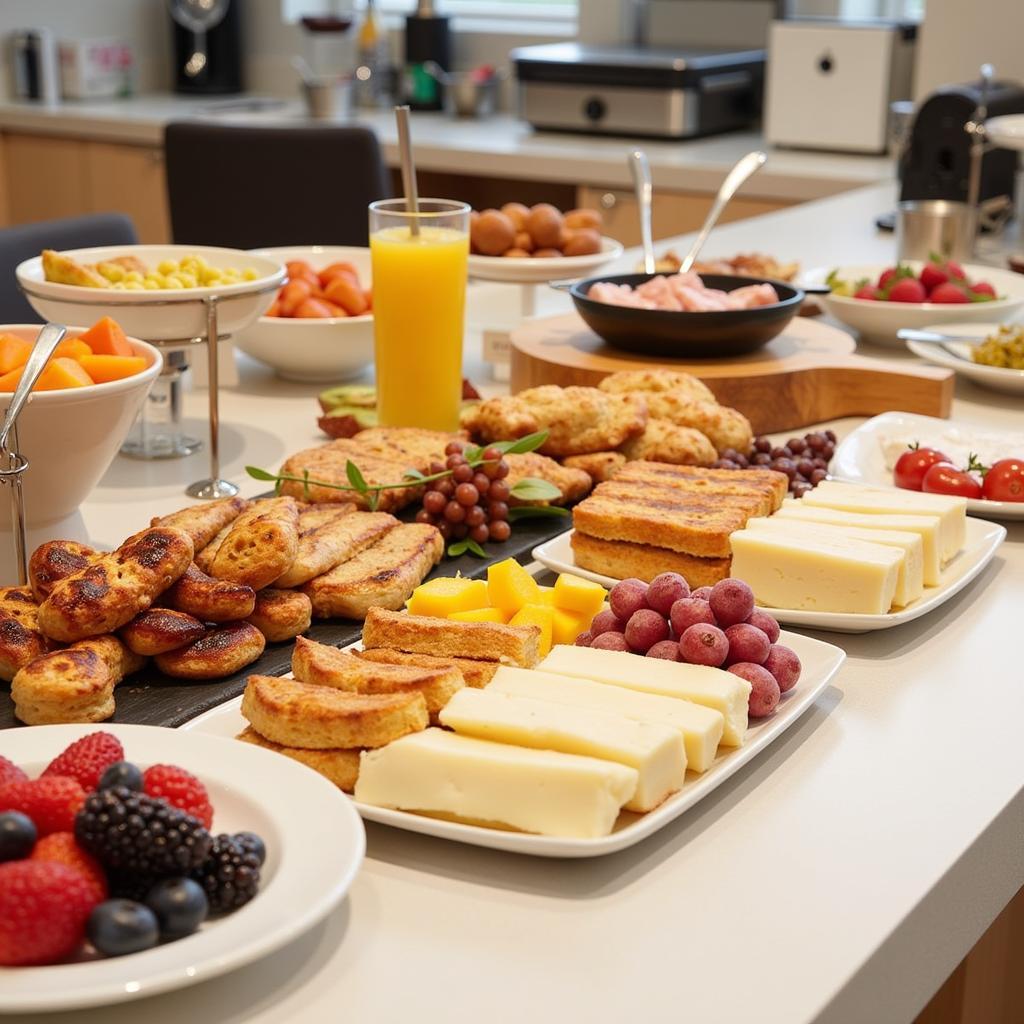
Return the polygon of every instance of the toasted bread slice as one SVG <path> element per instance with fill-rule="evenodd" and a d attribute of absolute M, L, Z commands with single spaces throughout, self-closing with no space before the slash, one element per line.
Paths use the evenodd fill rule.
<path fill-rule="evenodd" d="M 408 462 L 408 467 L 425 472 L 432 461 L 444 461 L 444 450 L 451 441 L 468 441 L 468 434 L 462 431 L 450 433 L 411 427 L 370 427 L 355 434 L 352 440 L 370 452 Z"/>
<path fill-rule="evenodd" d="M 259 500 L 235 519 L 213 558 L 208 572 L 216 578 L 244 584 L 258 590 L 270 584 L 291 567 L 298 549 L 298 505 L 292 497 Z"/>
<path fill-rule="evenodd" d="M 100 557 L 100 553 L 92 548 L 74 541 L 54 540 L 42 544 L 33 553 L 29 561 L 28 570 L 29 584 L 37 602 L 41 602 L 46 599 L 56 583 L 80 571 Z"/>
<path fill-rule="evenodd" d="M 712 483 L 718 488 L 714 493 L 748 494 L 754 492 L 763 494 L 770 499 L 769 511 L 776 511 L 787 496 L 789 480 L 785 475 L 770 469 L 754 468 L 743 470 L 713 469 L 669 464 L 657 461 L 641 460 L 627 465 L 617 476 L 620 481 L 652 482 L 687 489 L 708 489 Z"/>
<path fill-rule="evenodd" d="M 258 659 L 265 649 L 265 638 L 257 628 L 248 622 L 235 622 L 209 628 L 203 637 L 188 645 L 169 652 L 157 655 L 154 660 L 157 667 L 165 674 L 174 678 L 199 680 L 218 679 L 234 674 Z"/>
<path fill-rule="evenodd" d="M 733 506 L 749 508 L 751 516 L 766 516 L 771 513 L 774 497 L 770 489 L 747 484 L 741 481 L 725 482 L 710 480 L 696 480 L 689 483 L 683 488 L 664 483 L 658 477 L 651 480 L 620 479 L 616 478 L 601 485 L 600 496 L 630 502 L 638 501 L 644 503 L 657 501 L 683 505 L 693 501 L 703 501 L 710 497 L 740 500 L 732 502 Z"/>
<path fill-rule="evenodd" d="M 31 591 L 26 587 L 0 587 L 0 679 L 9 682 L 20 668 L 50 651 L 55 645 L 38 630 L 38 607 Z"/>
<path fill-rule="evenodd" d="M 316 750 L 362 747 L 380 747 L 404 735 L 425 729 L 429 721 L 424 696 L 417 691 L 372 695 L 357 694 L 329 687 L 313 685 L 289 678 L 254 675 L 249 678 L 241 705 L 241 713 L 261 736 L 281 745 Z"/>
<path fill-rule="evenodd" d="M 443 556 L 444 542 L 436 527 L 424 524 L 401 524 L 388 532 L 378 542 L 329 572 L 309 582 L 302 589 L 312 600 L 314 616 L 362 619 L 370 608 L 376 606 L 391 609 L 401 608 L 413 591 Z"/>
<path fill-rule="evenodd" d="M 93 288 L 110 288 L 111 283 L 93 268 L 78 262 L 70 256 L 45 248 L 42 252 L 42 264 L 45 281 L 61 284 Z"/>
<path fill-rule="evenodd" d="M 483 688 L 490 682 L 498 668 L 499 662 L 477 660 L 458 657 L 440 657 L 422 654 L 416 654 L 385 648 L 374 648 L 354 652 L 360 659 L 375 662 L 379 664 L 404 665 L 425 668 L 441 668 L 454 667 L 459 671 L 466 686 L 473 688 Z"/>
<path fill-rule="evenodd" d="M 256 593 L 250 586 L 229 581 L 217 580 L 200 570 L 193 562 L 185 572 L 159 599 L 162 605 L 193 616 L 204 622 L 216 623 L 243 620 L 254 612 Z"/>
<path fill-rule="evenodd" d="M 192 540 L 195 552 L 199 552 L 209 544 L 223 528 L 230 524 L 251 505 L 251 501 L 238 497 L 233 497 L 190 506 L 165 516 L 152 519 L 150 526 L 173 526 L 186 532 Z"/>
<path fill-rule="evenodd" d="M 309 598 L 303 593 L 293 590 L 274 588 L 265 588 L 257 593 L 254 610 L 246 619 L 260 631 L 268 642 L 282 642 L 296 637 L 307 630 L 311 625 L 312 607 Z"/>
<path fill-rule="evenodd" d="M 303 503 L 299 509 L 299 525 L 300 539 L 308 532 L 357 510 L 357 506 L 352 502 L 317 502 L 315 503 Z"/>
<path fill-rule="evenodd" d="M 289 569 L 274 582 L 276 587 L 295 587 L 327 572 L 350 559 L 379 540 L 390 530 L 399 525 L 399 521 L 388 513 L 376 512 L 352 512 L 351 514 L 338 516 L 301 534 L 295 559 Z"/>
<path fill-rule="evenodd" d="M 204 636 L 207 630 L 203 622 L 188 614 L 165 608 L 151 608 L 136 617 L 118 631 L 119 637 L 131 651 L 142 656 L 152 656 L 169 652 L 193 643 Z"/>
<path fill-rule="evenodd" d="M 434 656 L 468 658 L 532 668 L 538 663 L 541 631 L 537 626 L 512 626 L 498 623 L 462 622 L 440 618 L 407 614 L 376 607 L 370 609 L 364 622 L 363 645 L 368 649 L 381 647 Z"/>
<path fill-rule="evenodd" d="M 250 726 L 236 737 L 238 740 L 273 751 L 305 765 L 322 775 L 345 792 L 352 793 L 358 777 L 361 748 L 341 749 L 313 750 L 284 746 L 263 737 Z"/>
<path fill-rule="evenodd" d="M 580 568 L 618 579 L 636 578 L 649 582 L 663 572 L 676 572 L 683 576 L 693 589 L 715 583 L 729 576 L 732 557 L 700 557 L 649 545 L 595 538 L 575 531 L 571 538 L 575 564 Z"/>
<path fill-rule="evenodd" d="M 614 451 L 606 451 L 582 455 L 569 456 L 563 460 L 562 465 L 568 468 L 580 469 L 587 473 L 596 484 L 612 478 L 626 463 L 626 457 L 622 452 Z"/>
<path fill-rule="evenodd" d="M 193 547 L 188 535 L 174 527 L 155 527 L 141 532 L 130 538 L 117 550 L 101 557 L 83 569 L 56 583 L 39 609 L 39 628 L 46 635 L 58 641 L 69 642 L 109 633 L 119 628 L 150 607 L 154 600 L 182 575 L 192 561 Z"/>

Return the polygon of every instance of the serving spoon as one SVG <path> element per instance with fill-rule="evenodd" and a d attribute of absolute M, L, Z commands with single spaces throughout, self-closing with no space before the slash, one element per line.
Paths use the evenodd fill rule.
<path fill-rule="evenodd" d="M 628 161 L 633 178 L 640 219 L 641 238 L 644 254 L 644 273 L 652 275 L 656 273 L 656 263 L 653 245 L 652 230 L 652 209 L 653 189 L 649 162 L 645 152 L 641 150 L 634 150 L 629 154 Z"/>
<path fill-rule="evenodd" d="M 902 328 L 897 331 L 897 337 L 902 340 L 919 342 L 944 346 L 953 343 L 981 344 L 984 339 L 957 335 L 950 335 L 939 332 L 908 328 Z"/>

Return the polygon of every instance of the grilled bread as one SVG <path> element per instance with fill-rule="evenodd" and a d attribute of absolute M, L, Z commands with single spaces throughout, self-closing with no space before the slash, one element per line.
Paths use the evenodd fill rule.
<path fill-rule="evenodd" d="M 312 750 L 295 747 L 287 747 L 264 738 L 250 726 L 237 736 L 238 740 L 273 751 L 305 765 L 322 775 L 345 792 L 352 792 L 358 777 L 361 749 Z"/>
<path fill-rule="evenodd" d="M 376 695 L 357 694 L 329 687 L 313 685 L 289 678 L 254 675 L 249 677 L 241 707 L 242 714 L 261 736 L 281 745 L 314 750 L 327 750 L 382 746 L 404 735 L 423 730 L 429 724 L 424 696 L 417 691 Z"/>
<path fill-rule="evenodd" d="M 296 556 L 291 566 L 275 582 L 276 587 L 295 587 L 327 572 L 348 560 L 383 537 L 387 532 L 398 525 L 398 520 L 389 514 L 380 512 L 354 512 L 347 515 L 338 516 L 301 534 L 299 539 Z"/>
<path fill-rule="evenodd" d="M 38 607 L 31 591 L 26 587 L 0 587 L 0 679 L 10 682 L 19 669 L 51 650 L 54 645 L 38 629 Z"/>
<path fill-rule="evenodd" d="M 102 556 L 86 567 L 56 583 L 39 609 L 39 629 L 54 640 L 69 642 L 113 632 L 150 607 L 154 600 L 182 575 L 192 561 L 193 547 L 188 535 L 174 527 L 155 527 L 130 537 L 117 551 Z"/>
<path fill-rule="evenodd" d="M 260 631 L 268 642 L 281 642 L 297 637 L 311 626 L 312 607 L 310 600 L 305 594 L 294 590 L 266 588 L 256 593 L 255 610 L 245 619 Z"/>
<path fill-rule="evenodd" d="M 43 543 L 33 553 L 28 564 L 28 581 L 37 602 L 41 602 L 47 598 L 55 583 L 82 570 L 99 557 L 100 553 L 92 548 L 74 541 L 56 540 Z"/>
<path fill-rule="evenodd" d="M 593 480 L 584 470 L 563 465 L 548 457 L 532 452 L 531 453 L 506 455 L 505 460 L 510 468 L 506 482 L 510 488 L 526 477 L 546 480 L 558 488 L 561 493 L 560 498 L 551 500 L 550 504 L 563 505 L 577 501 L 589 493 L 593 486 Z M 533 504 L 536 502 L 524 502 L 512 499 L 509 504 Z"/>
<path fill-rule="evenodd" d="M 193 616 L 202 621 L 215 623 L 244 620 L 254 612 L 256 594 L 252 587 L 234 582 L 215 579 L 202 571 L 193 562 L 185 572 L 159 599 L 162 605 Z"/>
<path fill-rule="evenodd" d="M 468 441 L 468 435 L 464 432 L 449 433 L 410 427 L 370 427 L 355 434 L 352 440 L 370 452 L 407 461 L 409 467 L 425 472 L 432 461 L 444 461 L 444 450 L 451 441 Z"/>
<path fill-rule="evenodd" d="M 195 564 L 204 574 L 209 574 L 214 560 L 224 540 L 230 532 L 234 522 L 226 524 L 203 549 L 195 552 Z"/>
<path fill-rule="evenodd" d="M 672 465 L 649 461 L 637 461 L 626 466 L 618 477 L 619 482 L 640 481 L 710 493 L 721 493 L 747 496 L 757 494 L 765 496 L 768 500 L 768 512 L 776 511 L 785 499 L 788 491 L 788 479 L 784 474 L 771 470 L 756 468 L 739 471 L 722 469 L 711 469 Z"/>
<path fill-rule="evenodd" d="M 264 635 L 254 626 L 247 622 L 223 624 L 209 628 L 203 637 L 184 647 L 156 656 L 154 660 L 157 667 L 165 674 L 175 678 L 200 680 L 217 679 L 234 674 L 258 659 L 265 649 Z"/>
<path fill-rule="evenodd" d="M 298 548 L 298 505 L 293 497 L 281 497 L 255 502 L 250 508 L 235 519 L 213 558 L 208 572 L 216 578 L 247 585 L 257 590 L 270 584 L 290 568 L 295 559 Z"/>
<path fill-rule="evenodd" d="M 406 614 L 375 607 L 367 613 L 363 633 L 363 646 L 368 649 L 380 647 L 433 656 L 468 658 L 515 665 L 532 669 L 539 661 L 540 628 L 536 626 L 513 626 L 495 623 L 462 622 L 432 617 Z"/>
<path fill-rule="evenodd" d="M 192 540 L 195 552 L 199 552 L 209 544 L 223 528 L 231 523 L 250 506 L 251 502 L 238 496 L 190 506 L 165 516 L 152 519 L 151 526 L 172 526 L 182 530 L 189 535 Z"/>
<path fill-rule="evenodd" d="M 669 420 L 677 425 L 696 429 L 705 435 L 719 452 L 731 447 L 742 452 L 748 450 L 753 439 L 753 433 L 749 420 L 735 409 L 720 405 L 714 401 L 693 400 L 688 391 L 665 391 L 643 394 L 646 399 L 650 417 Z"/>
<path fill-rule="evenodd" d="M 643 433 L 629 440 L 622 446 L 621 451 L 628 460 L 653 460 L 666 463 L 696 466 L 710 466 L 717 458 L 716 448 L 701 431 L 685 426 L 680 426 L 666 419 L 650 418 Z"/>
<path fill-rule="evenodd" d="M 601 390 L 611 393 L 642 392 L 646 394 L 669 391 L 687 396 L 689 400 L 715 402 L 715 396 L 704 383 L 693 375 L 678 371 L 657 370 L 623 371 L 613 373 L 602 379 L 598 386 Z"/>
<path fill-rule="evenodd" d="M 136 617 L 118 631 L 119 638 L 133 652 L 142 656 L 153 656 L 175 650 L 195 642 L 206 634 L 206 626 L 194 616 L 166 608 L 151 608 Z"/>
<path fill-rule="evenodd" d="M 424 524 L 399 524 L 375 544 L 329 572 L 309 582 L 302 588 L 312 601 L 314 617 L 362 619 L 373 605 L 390 609 L 400 609 L 413 591 L 443 556 L 444 542 L 436 527 Z"/>
<path fill-rule="evenodd" d="M 636 578 L 648 582 L 661 573 L 671 571 L 681 574 L 694 589 L 707 585 L 712 585 L 730 575 L 731 557 L 700 557 L 650 545 L 619 541 L 598 539 L 576 531 L 570 536 L 575 564 L 580 568 L 619 579 Z"/>
<path fill-rule="evenodd" d="M 356 510 L 357 506 L 351 502 L 318 502 L 316 503 L 303 503 L 299 508 L 299 527 L 300 539 L 308 532 L 325 524 L 333 521 Z"/>
<path fill-rule="evenodd" d="M 562 464 L 567 468 L 580 469 L 587 473 L 595 484 L 600 483 L 612 478 L 626 463 L 626 457 L 622 452 L 614 451 L 607 451 L 582 455 L 570 456 L 564 459 Z"/>
<path fill-rule="evenodd" d="M 375 662 L 379 664 L 404 665 L 425 668 L 456 668 L 460 673 L 466 686 L 473 688 L 483 688 L 490 682 L 498 667 L 497 662 L 457 657 L 440 657 L 422 654 L 416 654 L 385 648 L 374 648 L 354 652 L 360 659 Z"/>
<path fill-rule="evenodd" d="M 601 485 L 601 496 L 622 501 L 647 503 L 666 502 L 670 504 L 721 498 L 724 502 L 748 509 L 751 516 L 766 516 L 771 514 L 774 496 L 770 489 L 755 485 L 745 486 L 741 481 L 725 482 L 707 480 L 695 481 L 684 490 L 656 480 L 625 480 L 618 477 Z"/>

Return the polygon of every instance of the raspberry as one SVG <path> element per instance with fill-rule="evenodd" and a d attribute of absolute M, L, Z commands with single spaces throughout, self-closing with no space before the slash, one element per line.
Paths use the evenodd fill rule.
<path fill-rule="evenodd" d="M 124 759 L 124 750 L 119 740 L 109 732 L 99 731 L 87 735 L 74 742 L 47 766 L 40 777 L 47 777 L 55 775 L 75 778 L 86 792 L 90 792 L 96 788 L 101 775 L 109 765 Z"/>
<path fill-rule="evenodd" d="M 107 898 L 108 890 L 106 877 L 99 863 L 79 846 L 72 832 L 55 832 L 39 840 L 33 850 L 29 859 L 62 864 L 78 872 L 91 882 L 93 894 L 97 903 L 101 902 Z"/>
<path fill-rule="evenodd" d="M 206 893 L 211 914 L 232 912 L 251 900 L 257 894 L 260 878 L 260 860 L 247 841 L 227 834 L 219 834 L 214 839 L 207 858 L 192 875 Z"/>
<path fill-rule="evenodd" d="M 85 800 L 85 792 L 75 779 L 54 775 L 43 778 L 10 783 L 0 788 L 0 811 L 15 810 L 22 812 L 33 821 L 40 836 L 73 830 L 75 816 Z"/>
<path fill-rule="evenodd" d="M 0 790 L 9 782 L 14 782 L 27 781 L 28 777 L 23 770 L 8 759 L 0 755 Z"/>
<path fill-rule="evenodd" d="M 209 800 L 206 788 L 198 778 L 183 769 L 172 765 L 158 764 L 150 767 L 144 773 L 143 789 L 145 794 L 156 799 L 161 799 L 199 820 L 208 829 L 212 826 L 213 808 Z"/>
<path fill-rule="evenodd" d="M 63 864 L 32 860 L 24 860 L 0 864 L 0 966 L 22 966 L 53 963 L 70 955 L 83 940 L 86 921 L 96 902 L 93 883 L 77 871 Z"/>

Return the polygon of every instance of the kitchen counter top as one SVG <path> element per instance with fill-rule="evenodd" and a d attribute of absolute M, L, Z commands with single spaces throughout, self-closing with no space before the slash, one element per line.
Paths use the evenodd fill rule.
<path fill-rule="evenodd" d="M 594 861 L 557 862 L 497 853 L 368 825 L 368 858 L 345 903 L 320 926 L 270 958 L 222 978 L 164 996 L 60 1016 L 7 1018 L 14 1024 L 66 1021 L 76 1024 L 175 1024 L 184 1019 L 203 1024 L 318 1024 L 346 1017 L 369 1021 L 517 1022 L 693 1020 L 702 1024 L 908 1024 L 1024 882 L 1024 753 L 1015 712 L 1020 705 L 1020 666 L 1013 640 L 1024 596 L 1024 523 L 1010 524 L 1009 539 L 977 582 L 932 614 L 893 630 L 860 636 L 814 633 L 846 650 L 849 659 L 832 687 L 791 731 L 684 817 L 630 851 Z M 893 203 L 893 188 L 885 185 L 722 227 L 715 233 L 709 256 L 758 249 L 810 265 L 891 260 L 894 241 L 874 231 L 873 218 Z M 314 388 L 281 382 L 244 360 L 240 385 L 223 391 L 224 471 L 252 495 L 262 486 L 242 476 L 245 463 L 276 466 L 285 453 L 316 440 Z M 96 540 L 114 544 L 146 519 L 184 504 L 181 487 L 205 471 L 204 454 L 173 464 L 117 461 L 83 511 Z M 962 420 L 1019 429 L 1020 409 L 1012 398 L 958 383 L 954 415 Z M 469 300 L 477 318 L 495 295 L 513 292 L 488 286 Z M 479 380 L 483 374 L 475 334 L 467 350 L 467 370 Z M 204 395 L 197 391 L 185 403 L 193 422 L 202 416 Z M 565 297 L 543 295 L 544 304 L 560 310 Z M 858 421 L 834 424 L 841 437 Z"/>
<path fill-rule="evenodd" d="M 412 121 L 418 166 L 425 170 L 518 178 L 609 187 L 631 187 L 625 156 L 629 139 L 534 131 L 528 124 L 504 113 L 486 121 L 452 120 L 441 114 L 415 114 Z M 312 124 L 299 101 L 260 98 L 208 99 L 158 94 L 118 100 L 67 102 L 51 107 L 29 102 L 0 102 L 0 130 L 38 133 L 138 144 L 161 145 L 164 125 L 173 120 L 199 118 L 252 125 Z M 769 164 L 741 191 L 744 196 L 796 201 L 819 198 L 893 177 L 893 164 L 888 157 L 769 149 Z M 714 193 L 727 171 L 743 153 L 766 145 L 757 133 L 735 133 L 682 142 L 644 140 L 657 188 Z M 381 140 L 388 164 L 398 166 L 397 138 L 392 112 L 359 112 L 358 121 L 374 128 Z M 271 104 L 258 109 L 246 109 L 246 104 Z"/>

